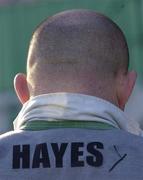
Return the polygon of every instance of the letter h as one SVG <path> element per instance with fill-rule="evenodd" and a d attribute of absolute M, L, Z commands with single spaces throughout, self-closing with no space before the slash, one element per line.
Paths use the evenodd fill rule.
<path fill-rule="evenodd" d="M 30 167 L 30 145 L 22 145 L 22 149 L 21 151 L 21 146 L 19 145 L 14 145 L 13 148 L 13 169 L 17 169 L 21 168 L 20 163 L 21 165 L 21 160 L 22 162 L 22 168 L 25 169 Z"/>

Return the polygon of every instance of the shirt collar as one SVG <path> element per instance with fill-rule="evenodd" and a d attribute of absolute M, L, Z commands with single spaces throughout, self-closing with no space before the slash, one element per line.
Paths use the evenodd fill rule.
<path fill-rule="evenodd" d="M 26 122 L 31 121 L 29 122 L 42 120 L 47 121 L 72 121 L 86 121 L 101 122 L 106 123 L 120 129 L 122 129 L 135 134 L 140 135 L 141 131 L 137 123 L 129 119 L 126 114 L 117 107 L 111 103 L 100 98 L 95 97 L 81 94 L 65 93 L 50 93 L 52 94 L 47 94 L 36 96 L 32 98 L 27 102 L 24 104 L 20 112 L 14 122 L 14 129 L 16 130 L 21 128 Z"/>

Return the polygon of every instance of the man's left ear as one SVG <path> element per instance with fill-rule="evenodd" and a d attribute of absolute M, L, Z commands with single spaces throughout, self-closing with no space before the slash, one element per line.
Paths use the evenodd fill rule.
<path fill-rule="evenodd" d="M 131 71 L 126 74 L 121 76 L 120 75 L 120 80 L 118 79 L 119 81 L 116 83 L 120 83 L 116 86 L 118 87 L 117 92 L 118 105 L 120 109 L 121 108 L 123 111 L 124 109 L 126 104 L 132 92 L 136 81 L 137 75 L 138 74 L 134 71 Z"/>
<path fill-rule="evenodd" d="M 26 77 L 26 75 L 21 73 L 20 73 L 16 75 L 14 79 L 14 85 L 15 91 L 21 103 L 23 104 L 27 101 L 29 100 L 30 96 L 27 82 Z"/>

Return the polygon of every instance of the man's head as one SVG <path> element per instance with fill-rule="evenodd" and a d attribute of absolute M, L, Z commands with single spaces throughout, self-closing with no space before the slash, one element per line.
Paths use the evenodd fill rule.
<path fill-rule="evenodd" d="M 73 10 L 67 11 L 55 15 L 47 19 L 38 27 L 34 33 L 30 44 L 27 63 L 27 76 L 20 74 L 17 75 L 15 79 L 15 88 L 18 96 L 23 104 L 25 102 L 29 99 L 29 97 L 47 93 L 62 92 L 79 93 L 96 96 L 100 97 L 109 101 L 123 109 L 132 91 L 135 81 L 137 75 L 133 72 L 128 72 L 129 56 L 127 44 L 123 33 L 115 23 L 105 16 L 90 10 Z"/>

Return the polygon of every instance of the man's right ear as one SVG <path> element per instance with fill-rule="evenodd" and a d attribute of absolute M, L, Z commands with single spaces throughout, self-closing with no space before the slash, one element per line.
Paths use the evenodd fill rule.
<path fill-rule="evenodd" d="M 123 74 L 119 75 L 117 82 L 117 91 L 118 105 L 123 111 L 124 109 L 124 108 L 132 92 L 136 81 L 137 75 L 135 71 L 130 71 L 126 74 Z"/>
<path fill-rule="evenodd" d="M 21 73 L 20 73 L 16 75 L 14 79 L 14 85 L 15 91 L 21 103 L 23 104 L 27 101 L 29 100 L 30 96 L 30 95 L 27 82 L 26 75 Z"/>

